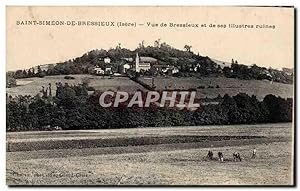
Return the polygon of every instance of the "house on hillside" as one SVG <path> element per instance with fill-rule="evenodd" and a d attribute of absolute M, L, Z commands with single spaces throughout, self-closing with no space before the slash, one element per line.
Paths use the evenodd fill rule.
<path fill-rule="evenodd" d="M 175 74 L 179 72 L 179 69 L 176 67 L 175 66 L 172 70 L 172 74 Z"/>
<path fill-rule="evenodd" d="M 131 65 L 127 63 L 126 63 L 124 64 L 123 65 L 123 73 L 126 73 L 131 67 Z"/>
<path fill-rule="evenodd" d="M 106 67 L 105 70 L 105 74 L 110 74 L 108 75 L 113 74 L 112 69 L 111 67 Z"/>
<path fill-rule="evenodd" d="M 95 67 L 97 68 L 94 68 L 95 74 L 100 75 L 102 75 L 106 72 L 104 70 L 99 67 Z"/>
<path fill-rule="evenodd" d="M 170 72 L 171 74 L 175 74 L 179 72 L 179 69 L 177 67 L 169 65 L 163 64 L 155 64 L 157 65 L 152 65 L 152 69 L 153 67 L 156 71 L 164 73 Z"/>
<path fill-rule="evenodd" d="M 174 67 L 169 65 L 163 64 L 159 64 L 161 65 L 157 64 L 152 66 L 156 71 L 165 73 L 169 70 L 173 69 Z"/>
<path fill-rule="evenodd" d="M 195 67 L 194 68 L 195 73 L 196 72 L 201 68 L 201 64 L 197 63 Z"/>
<path fill-rule="evenodd" d="M 121 58 L 121 60 L 123 60 L 127 62 L 133 62 L 134 59 L 130 57 L 128 58 Z"/>
<path fill-rule="evenodd" d="M 110 64 L 111 63 L 111 59 L 109 57 L 105 57 L 104 60 L 105 65 L 106 64 Z"/>

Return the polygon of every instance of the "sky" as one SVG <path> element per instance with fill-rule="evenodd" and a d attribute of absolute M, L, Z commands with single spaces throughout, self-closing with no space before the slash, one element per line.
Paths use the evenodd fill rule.
<path fill-rule="evenodd" d="M 192 51 L 201 55 L 228 62 L 233 58 L 240 63 L 249 65 L 254 64 L 261 66 L 279 69 L 283 67 L 293 68 L 294 64 L 294 9 L 290 8 L 260 7 L 136 7 L 7 7 L 6 14 L 6 43 L 7 47 L 6 58 L 6 71 L 23 69 L 38 65 L 56 63 L 80 56 L 93 49 L 105 49 L 116 47 L 119 42 L 123 48 L 135 49 L 143 39 L 145 44 L 153 46 L 155 40 L 160 39 L 176 48 L 181 49 L 187 44 L 192 46 Z M 67 26 L 66 21 L 88 21 L 127 22 L 136 23 L 138 27 L 123 27 L 111 26 L 107 27 L 93 26 Z M 63 21 L 66 25 L 42 25 L 16 25 L 22 21 Z M 200 26 L 205 24 L 207 27 L 189 28 L 179 28 L 169 27 L 169 23 L 192 23 Z M 229 24 L 244 25 L 254 25 L 253 29 L 238 28 L 228 28 Z M 148 27 L 147 22 L 160 24 L 165 23 L 168 27 Z M 257 29 L 255 25 L 264 25 L 275 26 L 274 29 L 267 28 Z M 227 27 L 218 29 L 218 24 Z M 208 27 L 213 23 L 217 27 Z"/>

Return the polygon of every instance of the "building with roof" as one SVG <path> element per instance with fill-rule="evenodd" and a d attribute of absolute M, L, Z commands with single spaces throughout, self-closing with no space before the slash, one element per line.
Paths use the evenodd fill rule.
<path fill-rule="evenodd" d="M 109 64 L 111 63 L 111 59 L 109 57 L 105 57 L 107 58 L 104 58 L 104 63 Z"/>
<path fill-rule="evenodd" d="M 146 71 L 150 69 L 151 68 L 151 64 L 153 64 L 157 63 L 157 59 L 150 57 L 140 57 L 138 53 L 136 53 L 135 67 L 135 71 L 138 72 L 140 72 L 142 70 Z"/>

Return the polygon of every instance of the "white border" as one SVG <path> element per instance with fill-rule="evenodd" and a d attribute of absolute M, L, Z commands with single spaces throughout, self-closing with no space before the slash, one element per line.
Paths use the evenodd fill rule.
<path fill-rule="evenodd" d="M 245 1 L 231 0 L 186 0 L 129 0 L 126 1 L 122 0 L 104 0 L 100 1 L 94 0 L 43 0 L 45 1 L 37 0 L 27 0 L 26 2 L 21 0 L 1 0 L 0 15 L 1 29 L 0 27 L 1 36 L 0 34 L 1 42 L 1 51 L 0 78 L 0 103 L 2 108 L 0 111 L 1 131 L 0 135 L 1 145 L 0 150 L 1 154 L 0 161 L 0 184 L 1 190 L 13 189 L 6 186 L 5 177 L 5 148 L 5 132 L 6 128 L 5 103 L 5 66 L 6 62 L 5 59 L 6 55 L 5 42 L 6 42 L 5 37 L 5 5 L 50 5 L 54 6 L 71 5 L 112 5 L 116 6 L 121 5 L 137 5 L 141 6 L 146 5 L 182 5 L 191 6 L 196 5 L 229 6 L 229 5 L 238 6 L 294 6 L 299 9 L 300 7 L 300 1 L 294 0 L 249 0 Z M 41 188 L 24 188 L 21 190 L 30 190 L 39 189 Z M 61 188 L 59 189 L 68 189 L 77 190 L 81 188 Z M 297 70 L 297 74 L 300 75 L 300 68 L 298 64 Z M 297 107 L 297 118 L 299 119 L 299 107 Z M 299 137 L 300 128 L 297 131 L 297 139 Z M 213 189 L 209 188 L 202 187 L 201 190 Z M 299 157 L 297 157 L 297 166 L 299 166 Z M 297 15 L 297 27 L 299 24 L 299 20 Z M 297 81 L 297 89 L 299 89 L 299 81 Z M 101 190 L 112 189 L 110 188 L 101 188 Z M 53 190 L 58 188 L 48 188 L 46 189 Z M 297 153 L 299 153 L 300 145 L 297 149 Z M 296 54 L 299 55 L 299 50 L 298 48 Z M 250 188 L 250 190 L 254 190 L 258 188 Z M 121 188 L 127 190 L 132 188 Z M 299 178 L 299 174 L 297 177 L 297 183 Z M 224 189 L 233 189 L 231 188 L 221 188 Z M 92 189 L 87 187 L 83 189 Z M 300 104 L 298 100 L 297 106 Z M 147 190 L 150 188 L 142 188 Z M 160 190 L 165 188 L 157 188 Z M 285 188 L 282 190 L 289 189 L 290 188 Z M 297 99 L 297 101 L 299 97 L 299 93 Z M 184 189 L 183 187 L 178 189 Z M 214 190 L 219 188 L 213 188 Z M 298 38 L 297 39 L 297 45 L 298 43 Z M 299 15 L 299 12 L 296 13 Z"/>

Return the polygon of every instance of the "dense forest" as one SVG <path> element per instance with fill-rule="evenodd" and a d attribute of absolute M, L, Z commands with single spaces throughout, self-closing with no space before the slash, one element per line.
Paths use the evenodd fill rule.
<path fill-rule="evenodd" d="M 100 92 L 88 96 L 88 84 L 83 84 L 70 86 L 58 84 L 57 87 L 56 95 L 45 95 L 41 97 L 37 96 L 21 96 L 15 97 L 7 96 L 7 131 L 49 130 L 56 130 L 65 129 L 63 130 L 121 128 L 150 127 L 173 126 L 215 125 L 228 124 L 241 124 L 264 123 L 288 122 L 292 121 L 292 113 L 293 103 L 292 99 L 285 99 L 271 95 L 267 95 L 262 101 L 258 101 L 255 96 L 251 96 L 241 93 L 235 96 L 231 97 L 227 95 L 219 96 L 213 100 L 218 101 L 220 104 L 203 106 L 194 111 L 182 110 L 173 108 L 159 107 L 153 105 L 147 108 L 132 107 L 102 108 L 99 104 L 99 100 Z"/>

